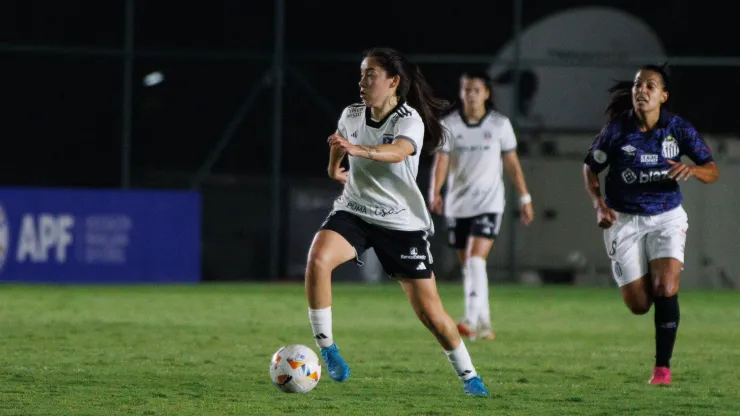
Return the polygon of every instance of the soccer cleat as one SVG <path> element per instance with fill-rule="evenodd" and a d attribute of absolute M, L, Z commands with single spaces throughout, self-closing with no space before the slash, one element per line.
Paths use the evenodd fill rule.
<path fill-rule="evenodd" d="M 484 385 L 480 376 L 476 376 L 463 382 L 464 386 L 465 393 L 469 395 L 480 396 L 488 396 L 489 392 Z"/>
<path fill-rule="evenodd" d="M 653 374 L 649 382 L 650 384 L 655 385 L 671 385 L 671 372 L 669 367 L 659 367 L 655 366 L 653 370 Z"/>
<path fill-rule="evenodd" d="M 320 352 L 326 364 L 329 376 L 336 381 L 342 382 L 349 378 L 350 374 L 350 370 L 347 364 L 340 354 L 337 345 L 333 344 L 328 347 L 321 348 Z"/>
<path fill-rule="evenodd" d="M 475 331 L 471 329 L 472 326 L 470 325 L 465 321 L 457 323 L 457 328 L 459 333 L 462 337 L 466 337 L 471 340 L 473 341 L 475 340 L 477 335 Z"/>
<path fill-rule="evenodd" d="M 476 337 L 476 339 L 485 340 L 494 340 L 495 336 L 494 332 L 490 326 L 491 325 L 479 325 Z"/>

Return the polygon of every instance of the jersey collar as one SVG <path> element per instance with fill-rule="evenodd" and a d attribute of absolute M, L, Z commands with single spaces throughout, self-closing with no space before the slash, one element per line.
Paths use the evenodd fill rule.
<path fill-rule="evenodd" d="M 366 125 L 373 128 L 379 128 L 383 126 L 390 116 L 394 114 L 399 108 L 405 104 L 405 100 L 399 100 L 396 106 L 390 111 L 388 113 L 382 120 L 378 121 L 374 121 L 371 116 L 371 112 L 370 107 L 366 106 L 365 115 Z"/>

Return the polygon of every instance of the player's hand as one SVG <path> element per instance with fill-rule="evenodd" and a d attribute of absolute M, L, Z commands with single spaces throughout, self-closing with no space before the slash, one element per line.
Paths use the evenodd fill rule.
<path fill-rule="evenodd" d="M 520 207 L 520 218 L 521 222 L 525 225 L 529 225 L 534 219 L 534 214 L 532 202 L 525 204 Z"/>
<path fill-rule="evenodd" d="M 597 209 L 597 222 L 599 227 L 606 229 L 610 228 L 617 220 L 615 211 L 605 205 L 600 205 Z"/>
<path fill-rule="evenodd" d="M 343 185 L 346 184 L 348 177 L 348 173 L 347 169 L 340 167 L 329 175 L 331 179 L 335 180 L 343 184 Z"/>
<path fill-rule="evenodd" d="M 683 164 L 684 163 L 674 161 L 666 158 L 666 161 L 671 167 L 668 172 L 667 176 L 672 179 L 679 181 L 682 179 L 686 182 L 690 177 L 695 175 L 695 167 Z"/>
<path fill-rule="evenodd" d="M 431 212 L 437 215 L 442 215 L 443 211 L 443 199 L 440 193 L 437 193 L 433 195 L 429 201 L 429 207 Z"/>
<path fill-rule="evenodd" d="M 329 136 L 328 140 L 329 145 L 333 147 L 337 147 L 341 149 L 346 153 L 352 156 L 354 156 L 359 147 L 350 143 L 349 141 L 340 135 L 335 133 Z"/>

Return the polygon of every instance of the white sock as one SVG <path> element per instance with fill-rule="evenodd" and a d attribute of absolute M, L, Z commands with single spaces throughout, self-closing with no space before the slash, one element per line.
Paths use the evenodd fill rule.
<path fill-rule="evenodd" d="M 332 332 L 332 318 L 331 307 L 320 309 L 309 309 L 308 312 L 309 318 L 315 341 L 318 347 L 322 348 L 331 346 L 334 342 Z"/>
<path fill-rule="evenodd" d="M 457 374 L 461 381 L 465 381 L 474 377 L 477 376 L 477 372 L 473 366 L 471 358 L 462 339 L 460 345 L 455 350 L 449 351 L 445 351 L 445 353 L 456 374 Z"/>
<path fill-rule="evenodd" d="M 486 268 L 486 260 L 476 256 L 468 258 L 466 263 L 469 277 L 471 281 L 471 288 L 472 292 L 469 292 L 467 296 L 469 297 L 472 304 L 471 309 L 471 313 L 469 316 L 469 321 L 474 327 L 470 329 L 474 331 L 477 329 L 477 325 L 481 323 L 481 318 L 484 314 L 484 307 L 487 308 L 488 302 L 488 284 Z"/>
<path fill-rule="evenodd" d="M 474 281 L 470 272 L 467 261 L 462 267 L 464 298 L 464 308 L 465 314 L 464 319 L 466 323 L 474 324 L 476 321 L 478 307 L 476 303 L 477 294 L 474 288 Z M 471 328 L 473 331 L 475 328 Z"/>
<path fill-rule="evenodd" d="M 491 318 L 489 300 L 489 286 L 486 262 L 486 260 L 480 257 L 473 257 L 475 266 L 472 266 L 477 270 L 473 273 L 475 280 L 476 290 L 480 295 L 480 309 L 478 310 L 477 323 L 488 328 L 491 328 Z"/>

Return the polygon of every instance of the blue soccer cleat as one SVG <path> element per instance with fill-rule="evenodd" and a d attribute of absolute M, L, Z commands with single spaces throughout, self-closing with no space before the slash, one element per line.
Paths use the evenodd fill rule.
<path fill-rule="evenodd" d="M 465 393 L 469 395 L 480 396 L 488 396 L 489 392 L 484 385 L 480 376 L 476 376 L 463 382 L 464 386 Z"/>
<path fill-rule="evenodd" d="M 332 379 L 338 382 L 342 382 L 349 378 L 350 374 L 350 370 L 348 365 L 339 353 L 338 347 L 334 344 L 330 345 L 332 346 L 321 348 L 320 352 L 326 364 L 329 375 Z"/>

